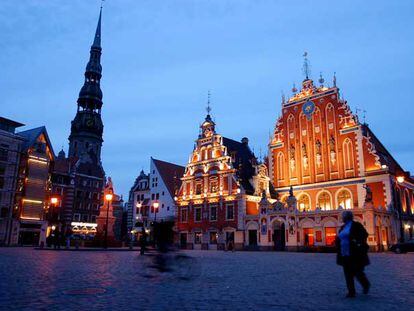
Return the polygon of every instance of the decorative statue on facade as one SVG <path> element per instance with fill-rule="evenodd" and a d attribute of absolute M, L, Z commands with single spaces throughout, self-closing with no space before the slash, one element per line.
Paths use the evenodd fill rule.
<path fill-rule="evenodd" d="M 286 201 L 288 209 L 291 212 L 297 211 L 297 200 L 295 196 L 293 194 L 293 188 L 291 185 L 289 192 L 289 196 Z"/>
<path fill-rule="evenodd" d="M 289 217 L 288 222 L 289 234 L 293 235 L 294 233 L 295 235 L 295 229 L 296 225 L 295 218 L 293 217 Z"/>
<path fill-rule="evenodd" d="M 371 188 L 370 189 L 369 185 L 364 185 L 364 187 L 366 190 L 365 204 L 366 203 L 372 203 L 373 201 L 373 196 Z"/>
<path fill-rule="evenodd" d="M 318 167 L 320 167 L 322 163 L 321 147 L 321 143 L 320 140 L 317 140 L 315 144 L 316 148 L 316 163 Z"/>
<path fill-rule="evenodd" d="M 305 170 L 308 168 L 308 157 L 307 152 L 306 145 L 304 142 L 302 146 L 303 162 L 303 166 Z"/>
<path fill-rule="evenodd" d="M 333 165 L 335 164 L 336 160 L 335 142 L 335 138 L 331 135 L 329 140 L 330 154 L 330 158 Z"/>
<path fill-rule="evenodd" d="M 290 158 L 290 167 L 291 171 L 294 171 L 295 169 L 295 147 L 292 145 L 291 145 L 289 150 Z"/>

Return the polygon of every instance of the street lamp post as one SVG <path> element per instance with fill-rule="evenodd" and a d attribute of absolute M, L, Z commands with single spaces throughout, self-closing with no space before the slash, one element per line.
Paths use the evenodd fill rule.
<path fill-rule="evenodd" d="M 110 202 L 111 202 L 113 198 L 113 194 L 111 193 L 107 193 L 105 196 L 105 200 L 107 201 L 107 205 L 106 220 L 105 232 L 104 243 L 104 248 L 107 249 L 108 243 L 108 234 L 109 218 L 109 214 Z"/>
<path fill-rule="evenodd" d="M 56 233 L 56 226 L 57 224 L 59 229 L 59 218 L 57 216 L 55 220 L 56 207 L 57 207 L 59 202 L 59 198 L 53 195 L 50 199 L 51 208 L 50 219 L 51 224 L 52 222 L 52 227 L 51 227 L 53 234 L 53 243 L 55 249 L 57 246 L 60 250 L 60 234 L 59 230 Z M 59 211 L 58 210 L 58 214 L 59 216 Z"/>
<path fill-rule="evenodd" d="M 158 211 L 159 204 L 160 203 L 156 202 L 153 204 L 154 208 L 154 212 L 155 216 L 154 218 L 154 222 L 156 222 L 157 213 Z"/>

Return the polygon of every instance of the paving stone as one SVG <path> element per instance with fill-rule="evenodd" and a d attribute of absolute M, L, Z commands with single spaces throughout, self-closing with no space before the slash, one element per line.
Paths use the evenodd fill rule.
<path fill-rule="evenodd" d="M 335 254 L 328 254 L 266 252 L 241 252 L 187 251 L 188 255 L 194 257 L 192 261 L 192 278 L 188 280 L 178 279 L 174 273 L 156 273 L 152 270 L 147 272 L 151 256 L 140 257 L 138 252 L 108 252 L 102 251 L 88 252 L 40 251 L 27 248 L 0 248 L 0 310 L 200 310 L 381 310 L 414 310 L 414 254 L 397 255 L 389 253 L 370 254 L 372 264 L 365 270 L 372 284 L 372 289 L 369 295 L 360 294 L 354 299 L 344 299 L 346 291 L 341 268 L 335 264 Z"/>

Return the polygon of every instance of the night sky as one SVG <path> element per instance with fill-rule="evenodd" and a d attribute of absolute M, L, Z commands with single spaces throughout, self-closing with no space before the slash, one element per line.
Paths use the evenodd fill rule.
<path fill-rule="evenodd" d="M 337 84 L 353 110 L 366 109 L 366 120 L 376 135 L 404 168 L 414 172 L 412 127 L 414 102 L 412 93 L 414 82 L 414 1 L 223 1 L 106 0 L 104 4 L 102 25 L 103 107 L 104 134 L 103 165 L 108 176 L 112 176 L 117 192 L 126 195 L 141 168 L 148 170 L 150 156 L 182 165 L 186 163 L 198 133 L 198 127 L 206 113 L 207 91 L 211 90 L 212 117 L 216 120 L 218 133 L 236 140 L 248 136 L 256 154 L 265 153 L 269 135 L 281 110 L 281 93 L 290 96 L 293 82 L 299 85 L 304 78 L 302 74 L 303 54 L 307 50 L 312 70 L 311 76 L 316 82 L 321 71 L 327 83 L 332 85 L 333 71 L 337 76 Z M 2 0 L 0 4 L 0 115 L 26 124 L 25 129 L 46 125 L 56 155 L 63 146 L 67 153 L 70 122 L 76 114 L 76 104 L 98 19 L 100 0 L 28 1 Z"/>

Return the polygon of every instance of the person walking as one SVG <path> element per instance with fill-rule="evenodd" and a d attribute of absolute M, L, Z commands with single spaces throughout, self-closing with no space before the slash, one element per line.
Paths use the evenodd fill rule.
<path fill-rule="evenodd" d="M 364 272 L 365 266 L 369 265 L 367 237 L 369 235 L 362 224 L 353 220 L 353 213 L 350 211 L 344 211 L 342 214 L 342 218 L 344 225 L 340 228 L 338 236 L 336 239 L 337 253 L 337 264 L 343 267 L 348 292 L 345 298 L 353 298 L 356 294 L 354 280 L 355 277 L 363 288 L 363 293 L 368 294 L 371 285 Z"/>
<path fill-rule="evenodd" d="M 145 229 L 143 226 L 142 229 L 140 239 L 140 255 L 144 255 L 146 249 L 147 235 L 145 231 Z"/>

